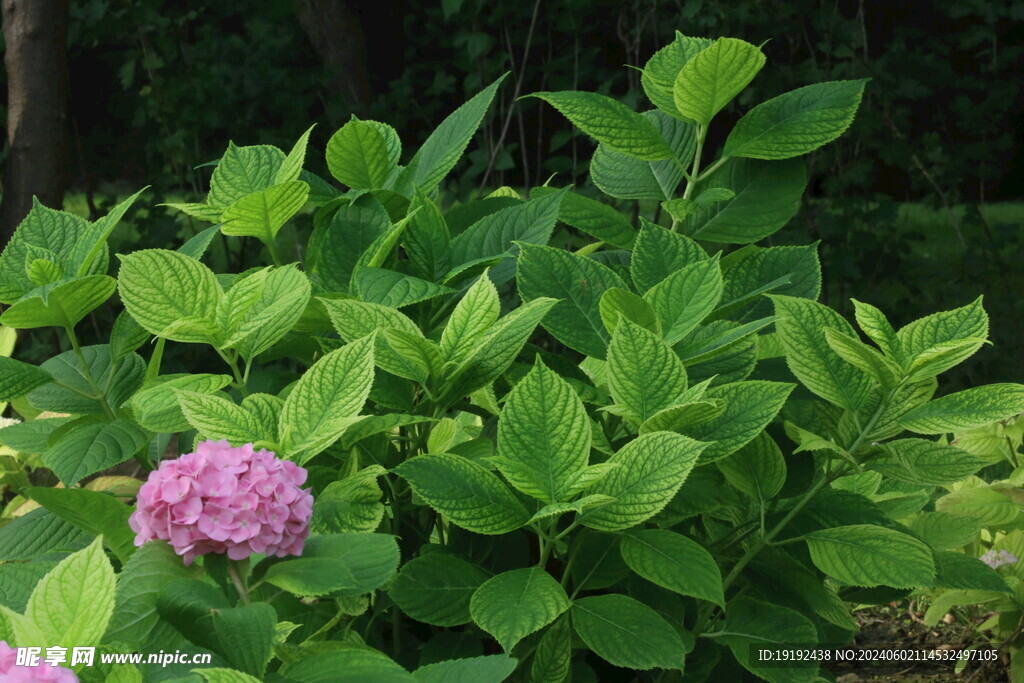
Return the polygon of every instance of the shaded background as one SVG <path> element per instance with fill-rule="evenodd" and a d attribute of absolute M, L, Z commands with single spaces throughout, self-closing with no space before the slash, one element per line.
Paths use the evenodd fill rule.
<path fill-rule="evenodd" d="M 219 157 L 230 139 L 239 144 L 271 143 L 287 149 L 308 125 L 316 121 L 308 166 L 325 174 L 322 151 L 328 137 L 353 114 L 391 123 L 401 134 L 407 159 L 440 120 L 460 103 L 506 71 L 511 72 L 483 128 L 445 187 L 445 202 L 463 200 L 503 184 L 524 190 L 553 176 L 597 197 L 586 172 L 593 145 L 548 106 L 515 96 L 541 90 L 585 89 L 609 94 L 639 109 L 647 109 L 636 70 L 679 29 L 688 35 L 739 37 L 764 47 L 768 66 L 711 127 L 711 146 L 720 144 L 734 121 L 754 104 L 793 88 L 826 80 L 871 77 L 858 118 L 846 136 L 809 157 L 811 181 L 801 214 L 770 240 L 774 245 L 821 240 L 825 302 L 850 315 L 850 296 L 881 306 L 899 325 L 934 310 L 959 306 L 984 293 L 996 347 L 984 350 L 953 378 L 954 384 L 1024 380 L 1022 234 L 1024 218 L 1021 120 L 1024 108 L 1021 78 L 1024 2 L 1001 0 L 874 2 L 870 0 L 552 0 L 529 3 L 440 0 L 424 2 L 333 0 L 254 0 L 234 6 L 197 0 L 75 0 L 3 0 L 8 131 L 0 235 L 9 234 L 26 206 L 25 167 L 37 172 L 30 185 L 46 202 L 96 216 L 127 191 L 152 184 L 149 203 L 201 199 L 210 169 L 195 167 Z M 18 166 L 12 113 L 41 81 L 54 113 L 48 157 L 36 148 Z M 178 215 L 152 209 L 137 214 L 118 247 L 176 245 L 195 229 Z M 18 19 L 31 10 L 40 14 L 38 26 L 63 53 L 45 66 L 31 50 L 47 49 Z M 51 158 L 54 172 L 41 170 Z"/>

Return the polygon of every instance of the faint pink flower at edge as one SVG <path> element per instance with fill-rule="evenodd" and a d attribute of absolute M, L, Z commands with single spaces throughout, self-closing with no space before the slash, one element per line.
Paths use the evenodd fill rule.
<path fill-rule="evenodd" d="M 36 666 L 17 666 L 17 650 L 9 646 L 6 641 L 0 640 L 0 679 L 6 683 L 78 683 L 79 679 L 70 669 L 58 666 L 53 666 L 41 660 Z"/>
<path fill-rule="evenodd" d="M 128 522 L 136 534 L 135 543 L 138 547 L 153 539 L 167 540 L 188 565 L 198 556 L 210 553 L 226 554 L 230 559 L 241 560 L 255 553 L 280 556 L 300 555 L 309 532 L 313 501 L 310 489 L 302 489 L 308 474 L 305 469 L 266 450 L 255 451 L 252 444 L 232 448 L 227 441 L 206 441 L 198 444 L 195 452 L 161 462 L 138 492 L 136 509 Z"/>

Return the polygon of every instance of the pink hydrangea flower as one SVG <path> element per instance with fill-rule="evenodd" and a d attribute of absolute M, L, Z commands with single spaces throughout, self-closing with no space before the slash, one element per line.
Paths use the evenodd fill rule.
<path fill-rule="evenodd" d="M 307 471 L 293 462 L 280 460 L 272 451 L 254 451 L 252 443 L 232 448 L 227 441 L 205 441 L 197 445 L 196 452 L 161 462 L 138 492 L 137 509 L 129 519 L 130 527 L 136 532 L 135 545 L 140 546 L 152 539 L 167 540 L 188 565 L 198 556 L 210 553 L 226 554 L 232 560 L 244 559 L 254 553 L 281 556 L 301 554 L 308 534 L 313 502 L 310 490 L 301 488 L 307 477 Z"/>
<path fill-rule="evenodd" d="M 983 554 L 979 559 L 994 569 L 1004 565 L 1010 565 L 1018 562 L 1018 558 L 1008 551 L 1002 548 L 998 553 L 994 550 L 990 550 Z"/>
<path fill-rule="evenodd" d="M 0 681 L 7 683 L 78 683 L 79 679 L 69 668 L 49 665 L 41 659 L 35 666 L 17 666 L 17 650 L 9 646 L 6 641 L 0 640 Z"/>

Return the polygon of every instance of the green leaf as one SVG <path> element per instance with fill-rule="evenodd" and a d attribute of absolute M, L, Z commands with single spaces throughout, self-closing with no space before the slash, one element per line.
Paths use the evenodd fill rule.
<path fill-rule="evenodd" d="M 30 487 L 23 490 L 24 494 L 44 507 L 76 527 L 96 536 L 102 535 L 104 542 L 123 562 L 128 560 L 135 551 L 134 541 L 135 535 L 127 523 L 132 509 L 110 495 L 85 489 L 67 489 L 40 487 Z"/>
<path fill-rule="evenodd" d="M 530 516 L 526 509 L 496 475 L 474 462 L 457 455 L 442 454 L 417 456 L 400 464 L 394 471 L 408 482 L 419 496 L 452 523 L 476 533 L 494 535 L 511 532 L 526 523 Z"/>
<path fill-rule="evenodd" d="M 415 186 L 424 192 L 429 192 L 436 188 L 461 157 L 480 124 L 492 101 L 497 89 L 508 74 L 504 74 L 448 116 L 431 134 L 423 144 L 401 174 L 395 185 L 401 192 L 407 186 Z"/>
<path fill-rule="evenodd" d="M 971 388 L 935 399 L 904 414 L 898 421 L 901 427 L 920 434 L 940 434 L 980 427 L 1024 412 L 1024 385 L 1004 383 Z"/>
<path fill-rule="evenodd" d="M 354 117 L 335 133 L 328 142 L 326 150 L 326 160 L 332 176 L 340 182 L 354 189 L 372 189 L 384 187 L 391 173 L 396 169 L 400 153 L 400 147 L 389 147 L 384 135 L 378 127 L 383 125 L 360 120 Z"/>
<path fill-rule="evenodd" d="M 911 322 L 895 334 L 902 359 L 908 363 L 929 349 L 941 343 L 978 338 L 983 339 L 988 337 L 989 321 L 982 305 L 982 296 L 963 307 L 930 315 Z"/>
<path fill-rule="evenodd" d="M 34 588 L 45 575 L 56 566 L 57 562 L 37 561 L 31 562 L 12 563 L 8 562 L 0 564 L 0 604 L 20 613 L 23 611 Z"/>
<path fill-rule="evenodd" d="M 88 544 L 92 536 L 45 508 L 38 508 L 12 520 L 0 529 L 0 561 L 9 562 L 37 559 L 52 552 L 65 552 L 79 549 Z M 127 525 L 127 515 L 123 521 Z M 135 534 L 131 534 L 130 543 Z"/>
<path fill-rule="evenodd" d="M 893 387 L 903 378 L 904 373 L 901 367 L 875 349 L 848 335 L 828 327 L 825 331 L 825 339 L 831 349 L 845 361 L 869 375 L 883 387 Z"/>
<path fill-rule="evenodd" d="M 560 207 L 558 220 L 603 242 L 622 249 L 632 249 L 636 234 L 627 216 L 609 205 L 570 191 L 564 194 Z M 542 186 L 533 188 L 530 193 L 530 197 L 540 197 L 559 192 L 556 188 Z"/>
<path fill-rule="evenodd" d="M 720 190 L 731 190 L 734 195 L 718 202 L 703 205 L 698 202 L 682 223 L 682 232 L 696 239 L 736 244 L 746 244 L 758 241 L 774 233 L 785 225 L 799 210 L 807 182 L 806 165 L 800 159 L 777 162 L 768 162 L 733 158 L 701 182 L 704 194 Z"/>
<path fill-rule="evenodd" d="M 705 548 L 686 536 L 664 529 L 631 530 L 624 535 L 620 544 L 620 552 L 627 565 L 640 576 L 666 589 L 688 596 L 710 601 L 720 606 L 725 607 L 721 573 L 715 560 Z"/>
<path fill-rule="evenodd" d="M 570 620 L 566 617 L 562 617 L 549 626 L 544 633 L 534 653 L 530 671 L 530 680 L 534 683 L 562 683 L 568 679 L 571 664 L 572 652 L 572 635 L 570 629 Z"/>
<path fill-rule="evenodd" d="M 266 440 L 268 436 L 256 416 L 222 395 L 183 390 L 175 390 L 182 413 L 189 424 L 204 437 L 216 440 L 224 439 L 234 446 Z"/>
<path fill-rule="evenodd" d="M 944 486 L 952 484 L 976 472 L 988 463 L 965 451 L 955 447 L 927 440 L 914 438 L 897 440 L 878 445 L 886 457 L 873 459 L 868 463 L 868 467 L 894 479 L 924 486 Z"/>
<path fill-rule="evenodd" d="M 243 237 L 248 236 L 255 237 L 266 244 L 272 244 L 280 228 L 297 213 L 306 203 L 309 193 L 309 186 L 303 181 L 294 180 L 288 182 L 270 186 L 264 190 L 243 197 L 224 210 L 221 219 L 221 232 L 226 235 Z"/>
<path fill-rule="evenodd" d="M 758 554 L 748 566 L 745 576 L 764 594 L 779 595 L 786 593 L 787 602 L 796 606 L 806 614 L 807 608 L 830 623 L 853 632 L 858 628 L 858 622 L 853 615 L 848 604 L 841 599 L 830 584 L 823 582 L 820 574 L 794 559 L 786 551 L 768 548 Z"/>
<path fill-rule="evenodd" d="M 145 428 L 158 433 L 173 433 L 188 430 L 190 425 L 181 412 L 175 390 L 180 389 L 202 393 L 214 393 L 231 383 L 231 377 L 227 375 L 196 374 L 194 375 L 165 375 L 157 379 L 158 383 L 143 388 L 132 397 L 131 404 L 136 420 Z"/>
<path fill-rule="evenodd" d="M 67 266 L 65 270 L 68 274 L 80 277 L 88 275 L 94 268 L 98 259 L 102 259 L 101 263 L 106 264 L 106 241 L 109 236 L 129 209 L 148 187 L 142 189 L 119 203 L 109 211 L 107 215 L 91 224 L 78 238 L 72 251 L 68 258 Z M 101 270 L 106 271 L 105 264 Z"/>
<path fill-rule="evenodd" d="M 212 235 L 219 231 L 219 225 L 223 211 L 223 207 L 217 206 L 213 206 L 203 203 L 167 203 L 158 205 L 168 207 L 182 212 L 188 216 L 206 222 L 218 224 L 209 229 L 209 234 Z M 207 234 L 206 230 L 199 234 Z M 178 250 L 185 253 L 182 248 Z"/>
<path fill-rule="evenodd" d="M 41 386 L 29 393 L 27 397 L 30 404 L 39 410 L 80 414 L 96 414 L 105 412 L 99 401 L 91 397 L 94 391 L 78 356 L 72 349 L 45 361 L 40 367 L 63 386 L 52 383 Z M 118 362 L 112 362 L 108 345 L 97 345 L 80 348 L 88 370 L 99 386 L 106 388 L 105 395 L 108 405 L 116 410 L 142 385 L 145 375 L 145 363 L 137 354 L 131 354 Z"/>
<path fill-rule="evenodd" d="M 285 401 L 280 418 L 278 428 L 290 457 L 302 463 L 331 444 L 358 413 L 367 399 L 373 380 L 373 336 L 353 342 L 324 356 L 303 374 Z"/>
<path fill-rule="evenodd" d="M 229 141 L 228 148 L 214 170 L 207 199 L 207 204 L 215 207 L 226 208 L 246 196 L 263 190 L 274 184 L 277 175 L 285 160 L 285 154 L 275 147 L 267 145 L 257 145 L 240 147 Z"/>
<path fill-rule="evenodd" d="M 589 489 L 590 493 L 611 496 L 617 500 L 587 513 L 580 518 L 585 526 L 604 531 L 614 531 L 633 527 L 648 519 L 664 508 L 683 484 L 707 444 L 671 432 L 655 432 L 642 435 L 630 442 L 608 460 L 618 465 Z"/>
<path fill-rule="evenodd" d="M 377 335 L 374 350 L 374 360 L 381 369 L 398 376 L 419 381 L 432 371 L 435 360 L 435 347 L 422 337 L 422 333 L 411 319 L 394 309 L 382 305 L 350 300 L 336 300 L 320 299 L 332 322 L 342 338 L 351 343 L 379 331 Z M 405 355 L 399 351 L 404 349 Z"/>
<path fill-rule="evenodd" d="M 280 340 L 298 323 L 310 300 L 311 286 L 309 279 L 293 265 L 271 269 L 266 275 L 246 310 L 233 312 L 230 334 L 223 344 L 238 350 L 244 358 L 251 359 L 269 349 Z"/>
<path fill-rule="evenodd" d="M 518 664 L 516 659 L 501 655 L 491 655 L 476 657 L 448 660 L 434 663 L 423 666 L 413 672 L 413 677 L 420 683 L 479 683 L 488 681 L 501 682 L 510 676 Z"/>
<path fill-rule="evenodd" d="M 159 593 L 169 581 L 190 576 L 192 572 L 185 567 L 170 545 L 159 540 L 144 544 L 123 567 L 117 584 L 115 608 L 105 638 L 111 642 L 121 642 L 137 646 L 141 651 L 169 640 L 175 630 L 166 622 L 161 620 L 156 611 L 156 600 Z"/>
<path fill-rule="evenodd" d="M 117 360 L 138 349 L 150 338 L 150 334 L 126 311 L 122 311 L 116 318 L 110 333 L 110 353 L 113 359 Z"/>
<path fill-rule="evenodd" d="M 507 397 L 499 419 L 497 439 L 498 458 L 494 462 L 507 480 L 520 491 L 546 503 L 568 500 L 572 481 L 576 474 L 587 466 L 591 447 L 591 436 L 587 415 L 582 402 L 571 386 L 538 359 L 532 371 L 514 387 Z"/>
<path fill-rule="evenodd" d="M 349 290 L 355 290 L 355 276 L 361 268 L 366 267 L 376 268 L 381 266 L 393 253 L 409 220 L 408 216 L 390 227 L 370 244 L 358 258 L 353 268 L 353 276 L 349 281 Z"/>
<path fill-rule="evenodd" d="M 409 208 L 411 217 L 402 236 L 403 248 L 413 267 L 413 273 L 429 281 L 438 281 L 447 271 L 450 264 L 451 239 L 446 221 L 437 204 L 417 188 Z"/>
<path fill-rule="evenodd" d="M 627 285 L 611 269 L 593 260 L 555 248 L 522 244 L 518 263 L 517 282 L 520 294 L 525 302 L 544 297 L 562 299 L 552 308 L 552 315 L 546 317 L 545 328 L 561 342 L 582 353 L 604 359 L 609 338 L 600 315 L 600 301 L 605 291 L 613 287 L 625 289 Z"/>
<path fill-rule="evenodd" d="M 769 315 L 774 311 L 771 302 L 760 295 L 767 292 L 808 299 L 818 299 L 821 287 L 821 269 L 815 244 L 799 247 L 779 247 L 759 248 L 750 246 L 732 253 L 723 260 L 722 267 L 725 280 L 722 302 L 714 317 L 726 316 L 736 320 L 742 320 Z"/>
<path fill-rule="evenodd" d="M 52 378 L 49 373 L 39 367 L 4 356 L 0 356 L 0 401 L 8 401 L 25 395 L 37 388 L 51 382 Z"/>
<path fill-rule="evenodd" d="M 638 433 L 642 434 L 657 431 L 666 431 L 685 432 L 690 426 L 711 420 L 722 414 L 726 408 L 725 402 L 719 399 L 709 399 L 683 403 L 667 408 L 656 413 L 640 425 Z"/>
<path fill-rule="evenodd" d="M 973 518 L 984 527 L 1000 526 L 1012 523 L 1018 516 L 1018 509 L 1013 500 L 996 489 L 985 486 L 975 486 L 954 491 L 938 499 L 934 504 L 937 511 Z"/>
<path fill-rule="evenodd" d="M 650 121 L 614 99 L 596 93 L 575 91 L 533 93 L 529 97 L 536 97 L 549 103 L 584 132 L 615 151 L 633 158 L 648 161 L 655 161 L 672 158 L 673 151 L 657 129 Z"/>
<path fill-rule="evenodd" d="M 414 619 L 431 625 L 449 627 L 471 622 L 470 599 L 477 588 L 487 580 L 487 574 L 477 567 L 455 556 L 442 552 L 432 552 L 410 560 L 404 565 L 390 589 L 389 594 L 402 611 Z"/>
<path fill-rule="evenodd" d="M 300 137 L 293 146 L 279 168 L 274 178 L 274 184 L 278 184 L 285 183 L 299 179 L 302 174 L 309 138 L 312 131 L 316 124 L 312 124 Z"/>
<path fill-rule="evenodd" d="M 667 344 L 674 345 L 699 325 L 702 320 L 717 307 L 723 291 L 722 276 L 718 259 L 712 258 L 690 264 L 671 274 L 644 294 L 644 300 L 648 302 L 658 317 Z"/>
<path fill-rule="evenodd" d="M 457 400 L 489 384 L 499 377 L 517 357 L 536 326 L 552 308 L 556 301 L 548 298 L 539 298 L 524 304 L 494 324 L 479 341 L 474 350 L 449 377 L 440 400 Z"/>
<path fill-rule="evenodd" d="M 566 191 L 557 193 L 506 208 L 483 217 L 452 241 L 451 264 L 464 264 L 481 259 L 504 257 L 516 253 L 514 242 L 541 245 L 547 244 L 557 220 L 560 204 Z M 510 259 L 505 259 L 491 272 L 491 279 L 499 284 L 511 278 L 515 266 Z"/>
<path fill-rule="evenodd" d="M 563 587 L 541 567 L 532 567 L 504 572 L 485 581 L 472 596 L 470 603 L 470 611 L 474 621 L 480 628 L 493 636 L 507 653 L 523 638 L 550 623 L 569 608 L 570 603 Z"/>
<path fill-rule="evenodd" d="M 109 422 L 99 422 L 88 416 L 80 423 L 72 423 L 62 428 L 56 442 L 48 449 L 43 458 L 44 463 L 69 487 L 87 476 L 114 466 L 129 459 L 148 443 L 150 436 L 133 422 L 122 418 Z"/>
<path fill-rule="evenodd" d="M 788 668 L 760 667 L 751 661 L 751 646 L 768 647 L 775 645 L 789 646 L 794 643 L 818 643 L 817 630 L 812 622 L 795 610 L 747 597 L 740 597 L 731 601 L 726 609 L 726 620 L 721 638 L 728 645 L 737 661 L 745 668 L 760 678 L 776 683 L 810 683 L 817 679 L 817 667 L 807 666 Z"/>
<path fill-rule="evenodd" d="M 660 323 L 654 311 L 649 303 L 639 296 L 625 289 L 618 287 L 611 287 L 604 292 L 599 303 L 599 313 L 606 330 L 610 334 L 614 333 L 620 319 L 625 319 L 655 334 L 660 337 L 662 332 Z"/>
<path fill-rule="evenodd" d="M 357 532 L 368 533 L 375 531 L 383 518 L 384 506 L 380 501 L 383 493 L 376 480 L 386 472 L 380 465 L 372 465 L 351 475 L 329 484 L 321 490 L 314 504 L 311 526 L 314 530 L 329 533 Z"/>
<path fill-rule="evenodd" d="M 631 259 L 630 270 L 631 276 L 641 294 L 646 292 L 672 274 L 688 266 L 708 259 L 707 255 L 699 245 L 691 239 L 641 218 L 641 227 Z"/>
<path fill-rule="evenodd" d="M 1004 578 L 993 569 L 977 558 L 957 552 L 935 552 L 934 557 L 937 569 L 935 583 L 936 587 L 965 590 L 1001 591 L 1008 593 L 1012 592 Z"/>
<path fill-rule="evenodd" d="M 932 585 L 935 573 L 935 568 L 930 549 L 918 539 L 891 529 L 865 524 L 820 529 L 808 535 L 807 542 L 812 562 L 823 572 L 831 577 L 849 585 L 868 587 L 883 585 L 899 588 L 912 588 Z"/>
<path fill-rule="evenodd" d="M 704 464 L 718 460 L 733 453 L 754 439 L 772 421 L 782 408 L 793 388 L 794 384 L 756 380 L 731 383 L 710 388 L 705 394 L 704 399 L 722 399 L 726 405 L 725 411 L 716 418 L 688 427 L 685 432 L 688 436 L 708 444 L 700 458 L 700 463 Z"/>
<path fill-rule="evenodd" d="M 858 326 L 882 351 L 890 359 L 899 360 L 901 357 L 897 335 L 883 313 L 878 309 L 868 304 L 852 299 L 855 309 L 855 315 Z"/>
<path fill-rule="evenodd" d="M 36 287 L 28 276 L 25 267 L 33 247 L 51 252 L 59 264 L 69 259 L 81 235 L 90 231 L 89 224 L 85 219 L 69 213 L 44 207 L 37 198 L 33 198 L 31 209 L 19 225 L 0 255 L 0 303 L 12 304 Z"/>
<path fill-rule="evenodd" d="M 233 667 L 258 677 L 262 677 L 267 663 L 271 656 L 277 618 L 273 608 L 267 603 L 254 603 L 231 608 L 211 609 L 188 631 L 198 630 L 205 632 L 209 644 L 224 656 Z"/>
<path fill-rule="evenodd" d="M 25 618 L 34 625 L 45 641 L 36 643 L 19 642 L 19 646 L 40 646 L 87 647 L 99 645 L 112 615 L 115 602 L 115 573 L 104 552 L 102 542 L 98 538 L 86 548 L 67 557 L 42 579 L 33 591 L 25 610 Z"/>
<path fill-rule="evenodd" d="M 324 651 L 301 659 L 287 669 L 287 678 L 305 683 L 416 683 L 414 676 L 382 653 L 364 646 Z"/>
<path fill-rule="evenodd" d="M 437 343 L 426 339 L 420 334 L 409 333 L 403 330 L 387 329 L 383 332 L 383 339 L 387 347 L 398 361 L 399 366 L 392 362 L 379 364 L 400 377 L 408 378 L 425 385 L 430 378 L 438 374 L 442 365 L 442 359 L 440 349 Z"/>
<path fill-rule="evenodd" d="M 825 339 L 824 330 L 830 328 L 849 336 L 855 336 L 854 330 L 839 314 L 823 305 L 804 299 L 776 295 L 770 297 L 774 303 L 777 317 L 776 328 L 786 351 L 787 364 L 795 376 L 811 391 L 822 398 L 841 407 L 856 411 L 864 405 L 872 385 L 870 378 L 860 370 L 848 364 L 832 350 Z"/>
<path fill-rule="evenodd" d="M 591 180 L 604 194 L 621 199 L 653 199 L 661 201 L 671 199 L 683 177 L 683 171 L 672 158 L 660 161 L 643 161 L 613 150 L 607 145 L 602 144 L 597 147 L 590 164 Z M 652 110 L 639 115 L 651 123 L 672 150 L 676 159 L 685 165 L 693 157 L 696 143 L 695 128 L 692 122 L 680 120 L 656 110 Z"/>
<path fill-rule="evenodd" d="M 352 274 L 361 256 L 378 238 L 388 233 L 392 226 L 391 220 L 385 208 L 370 194 L 366 194 L 339 208 L 328 223 L 316 226 L 310 238 L 307 262 L 311 275 L 329 291 L 348 291 Z"/>
<path fill-rule="evenodd" d="M 656 413 L 675 404 L 687 386 L 687 376 L 682 362 L 667 344 L 655 334 L 621 318 L 608 350 L 608 380 L 611 397 L 624 413 L 639 424 L 644 422 Z"/>
<path fill-rule="evenodd" d="M 144 328 L 152 334 L 183 342 L 207 342 L 213 339 L 218 305 L 224 294 L 212 271 L 195 259 L 176 252 L 157 249 L 136 251 L 121 257 L 121 267 L 118 278 L 118 290 L 127 311 Z"/>
<path fill-rule="evenodd" d="M 62 418 L 51 418 L 30 420 L 11 425 L 0 429 L 0 443 L 14 450 L 24 454 L 42 454 L 49 447 L 48 439 L 58 428 L 76 419 L 72 416 Z"/>
<path fill-rule="evenodd" d="M 295 594 L 316 596 L 331 593 L 343 596 L 354 596 L 369 593 L 382 586 L 394 576 L 399 562 L 399 551 L 395 537 L 383 534 L 357 533 L 340 533 L 327 535 L 309 536 L 301 558 L 274 563 L 267 571 L 265 578 L 267 582 Z"/>
<path fill-rule="evenodd" d="M 685 646 L 677 631 L 653 609 L 634 599 L 623 595 L 609 594 L 582 598 L 574 601 L 571 610 L 573 627 L 588 648 L 613 665 L 632 669 L 645 670 L 656 668 L 683 670 Z"/>
<path fill-rule="evenodd" d="M 214 667 L 215 668 L 197 669 L 192 670 L 192 673 L 198 674 L 208 683 L 258 683 L 259 680 L 245 673 L 233 669 Z"/>
<path fill-rule="evenodd" d="M 910 524 L 911 530 L 936 551 L 950 550 L 963 547 L 975 539 L 980 531 L 980 522 L 974 517 L 944 512 L 925 512 L 914 518 Z"/>
<path fill-rule="evenodd" d="M 759 48 L 747 42 L 732 38 L 721 38 L 686 62 L 679 72 L 674 82 L 673 93 L 676 110 L 683 116 L 692 119 L 705 127 L 717 113 L 748 85 L 764 65 L 766 58 Z"/>
<path fill-rule="evenodd" d="M 729 457 L 717 461 L 716 465 L 731 485 L 746 495 L 758 501 L 768 501 L 780 492 L 787 478 L 787 466 L 786 461 L 779 447 L 767 432 L 762 431 L 756 438 Z"/>
<path fill-rule="evenodd" d="M 445 361 L 457 363 L 465 359 L 473 350 L 477 342 L 498 319 L 500 312 L 500 304 L 497 291 L 486 270 L 470 288 L 455 307 L 442 333 L 440 344 L 442 355 Z"/>
<path fill-rule="evenodd" d="M 732 130 L 724 146 L 723 155 L 765 159 L 784 159 L 808 153 L 836 139 L 849 127 L 859 106 L 866 79 L 856 80 L 824 82 L 796 89 L 760 104 L 747 113 Z"/>
<path fill-rule="evenodd" d="M 448 294 L 453 294 L 455 290 L 409 275 L 385 269 L 368 267 L 358 267 L 354 273 L 355 293 L 364 301 L 399 309 L 403 307 Z"/>
<path fill-rule="evenodd" d="M 648 60 L 641 74 L 641 84 L 647 96 L 660 110 L 677 118 L 683 117 L 676 108 L 674 93 L 676 78 L 685 65 L 702 50 L 711 46 L 715 42 L 709 39 L 685 36 L 676 30 L 674 41 L 658 51 Z"/>
<path fill-rule="evenodd" d="M 896 342 L 902 362 L 909 367 L 911 380 L 925 379 L 939 374 L 961 362 L 977 351 L 988 337 L 989 322 L 980 297 L 964 307 L 927 316 L 909 324 L 896 333 Z"/>
<path fill-rule="evenodd" d="M 28 329 L 49 326 L 72 327 L 109 298 L 116 288 L 116 281 L 107 275 L 90 275 L 51 283 L 32 291 L 24 298 L 11 305 L 0 317 L 0 324 L 15 329 Z"/>

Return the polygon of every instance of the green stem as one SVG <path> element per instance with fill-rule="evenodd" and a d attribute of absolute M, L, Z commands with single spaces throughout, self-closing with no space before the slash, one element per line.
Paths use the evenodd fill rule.
<path fill-rule="evenodd" d="M 707 135 L 708 127 L 704 126 L 698 124 L 697 128 L 696 145 L 692 169 L 691 173 L 687 177 L 687 184 L 684 191 L 683 198 L 690 199 L 695 189 L 701 178 L 699 174 L 703 147 Z"/>
<path fill-rule="evenodd" d="M 275 266 L 280 267 L 282 264 L 279 253 L 276 246 L 275 240 L 273 237 L 265 243 L 268 249 L 269 254 Z"/>
<path fill-rule="evenodd" d="M 112 420 L 116 419 L 116 415 L 108 402 L 104 393 L 93 375 L 74 331 L 73 327 L 69 326 L 64 328 L 72 345 L 75 354 L 78 358 L 82 373 L 85 378 L 96 395 L 95 397 L 100 403 L 104 411 Z"/>
<path fill-rule="evenodd" d="M 223 352 L 219 349 L 215 349 L 220 356 L 230 368 L 235 381 L 234 385 L 241 393 L 243 397 L 248 395 L 246 383 L 246 379 L 240 371 L 237 364 L 237 354 L 233 355 L 229 355 Z"/>
<path fill-rule="evenodd" d="M 229 560 L 227 570 L 229 576 L 240 597 L 241 600 L 244 605 L 249 605 L 249 592 L 239 571 L 239 565 L 248 562 L 244 560 L 237 561 L 233 560 Z"/>
<path fill-rule="evenodd" d="M 155 379 L 159 374 L 162 362 L 166 339 L 162 337 L 157 339 L 154 350 L 147 368 L 146 379 L 148 381 Z"/>
<path fill-rule="evenodd" d="M 731 157 L 723 156 L 708 167 L 701 173 L 697 180 L 698 183 L 704 180 L 708 177 L 724 164 Z"/>

